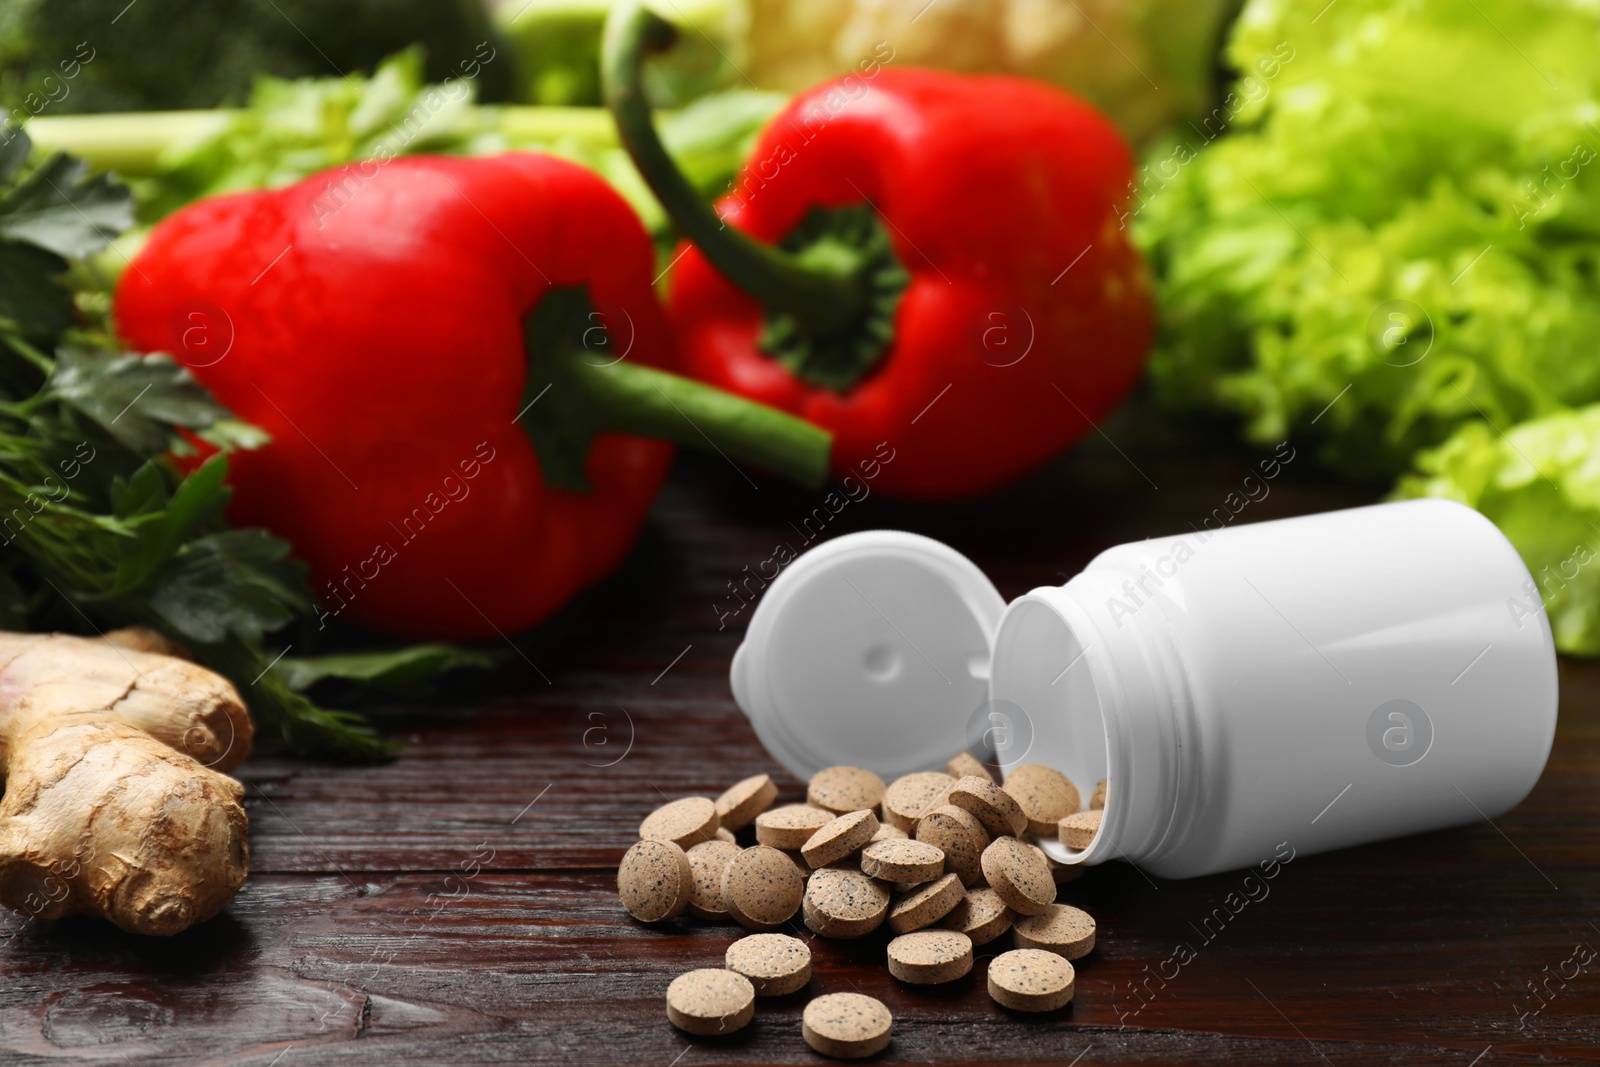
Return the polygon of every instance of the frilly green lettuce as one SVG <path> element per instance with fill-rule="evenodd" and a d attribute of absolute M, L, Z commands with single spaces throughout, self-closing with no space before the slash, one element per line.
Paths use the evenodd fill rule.
<path fill-rule="evenodd" d="M 1256 442 L 1272 442 L 1293 434 L 1320 442 L 1322 459 L 1349 473 L 1382 477 L 1401 472 L 1419 449 L 1444 442 L 1463 422 L 1487 419 L 1502 427 L 1600 400 L 1600 135 L 1600 8 L 1578 0 L 1254 0 L 1244 10 L 1228 44 L 1227 58 L 1243 75 L 1215 115 L 1150 155 L 1129 217 L 1157 275 L 1164 330 L 1151 366 L 1158 393 L 1172 403 L 1234 410 Z"/>
<path fill-rule="evenodd" d="M 1557 645 L 1563 652 L 1600 656 L 1600 404 L 1528 421 L 1502 432 L 1482 420 L 1467 423 L 1443 444 L 1418 456 L 1416 473 L 1401 478 L 1396 497 L 1439 496 L 1458 500 L 1483 512 L 1511 539 L 1526 562 L 1546 606 Z"/>

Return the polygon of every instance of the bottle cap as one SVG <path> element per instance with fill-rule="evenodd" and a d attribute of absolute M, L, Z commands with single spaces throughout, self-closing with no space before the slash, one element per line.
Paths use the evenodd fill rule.
<path fill-rule="evenodd" d="M 901 531 L 874 530 L 837 537 L 798 557 L 772 582 L 757 606 L 731 669 L 732 692 L 770 753 L 803 780 L 826 766 L 845 764 L 866 767 L 888 778 L 938 765 L 969 745 L 969 722 L 987 703 L 993 638 L 1007 604 L 991 582 L 970 560 L 938 541 Z"/>

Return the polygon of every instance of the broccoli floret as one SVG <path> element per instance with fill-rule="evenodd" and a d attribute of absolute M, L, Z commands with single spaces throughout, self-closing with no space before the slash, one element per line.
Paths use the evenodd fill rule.
<path fill-rule="evenodd" d="M 293 77 L 370 73 L 382 58 L 411 44 L 422 43 L 427 53 L 426 76 L 431 82 L 463 74 L 463 63 L 475 64 L 479 100 L 508 100 L 514 80 L 513 57 L 478 0 L 169 0 L 7 0 L 0 7 L 0 101 L 13 124 L 33 114 L 202 108 L 243 104 L 257 74 Z"/>

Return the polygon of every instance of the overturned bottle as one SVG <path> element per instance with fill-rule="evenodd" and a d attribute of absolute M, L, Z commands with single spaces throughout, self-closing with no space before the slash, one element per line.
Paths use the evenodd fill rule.
<path fill-rule="evenodd" d="M 1148 540 L 1109 548 L 1062 586 L 1037 588 L 1007 605 L 988 578 L 963 556 L 937 541 L 898 531 L 872 531 L 835 538 L 795 560 L 767 589 L 732 664 L 732 691 L 769 751 L 801 778 L 831 764 L 853 763 L 889 776 L 937 767 L 956 749 L 989 749 L 1006 769 L 1027 762 L 1054 765 L 1085 795 L 1103 778 L 1108 792 L 1099 832 L 1080 850 L 1040 841 L 1058 861 L 1092 864 L 1122 858 L 1164 877 L 1190 877 L 1263 862 L 1285 841 L 1300 855 L 1491 818 L 1519 804 L 1540 777 L 1553 741 L 1557 703 L 1556 652 L 1534 581 L 1511 544 L 1477 511 L 1446 500 L 1415 500 Z"/>

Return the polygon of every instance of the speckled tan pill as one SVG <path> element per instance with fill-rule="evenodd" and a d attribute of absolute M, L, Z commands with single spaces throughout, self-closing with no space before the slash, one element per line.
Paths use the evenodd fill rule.
<path fill-rule="evenodd" d="M 922 883 L 932 881 L 944 874 L 944 853 L 936 846 L 923 842 L 906 839 L 871 842 L 863 851 L 860 858 L 861 871 L 872 877 L 896 883 Z"/>
<path fill-rule="evenodd" d="M 803 804 L 790 804 L 771 809 L 758 815 L 755 820 L 755 835 L 758 843 L 772 847 L 789 850 L 799 850 L 814 833 L 833 819 L 835 815 L 823 809 Z"/>
<path fill-rule="evenodd" d="M 721 826 L 731 831 L 742 829 L 773 804 L 778 794 L 777 788 L 768 774 L 759 774 L 740 781 L 722 793 L 714 802 Z"/>
<path fill-rule="evenodd" d="M 714 836 L 713 840 L 736 844 L 737 840 L 734 834 L 725 827 L 719 826 Z"/>
<path fill-rule="evenodd" d="M 750 934 L 730 945 L 725 954 L 725 964 L 728 970 L 743 975 L 751 981 L 757 996 L 764 997 L 785 995 L 797 991 L 809 982 L 811 975 L 811 954 L 807 945 L 799 939 L 785 934 L 771 933 Z"/>
<path fill-rule="evenodd" d="M 914 833 L 917 821 L 925 812 L 938 805 L 944 794 L 958 779 L 941 772 L 916 772 L 898 778 L 886 788 L 882 802 L 883 821 L 904 830 L 908 834 Z"/>
<path fill-rule="evenodd" d="M 1050 953 L 1027 949 L 1019 949 L 1003 953 L 990 962 L 987 975 L 987 985 L 990 996 L 1002 1006 L 1024 1012 L 1043 1012 L 1061 1009 L 1073 999 L 1075 977 L 1072 965 L 1060 957 Z"/>
<path fill-rule="evenodd" d="M 633 917 L 643 922 L 657 922 L 675 918 L 683 913 L 690 901 L 694 879 L 692 868 L 683 850 L 671 842 L 655 841 L 640 841 L 631 847 L 623 857 L 618 870 L 618 890 L 625 908 Z"/>
<path fill-rule="evenodd" d="M 1104 810 L 1107 794 L 1107 781 L 1103 778 L 1096 785 L 1090 797 L 1089 810 Z"/>
<path fill-rule="evenodd" d="M 659 807 L 643 820 L 639 829 L 640 839 L 669 841 L 686 850 L 696 844 L 712 839 L 720 825 L 714 801 L 705 797 L 686 797 Z"/>
<path fill-rule="evenodd" d="M 1070 960 L 1087 955 L 1095 947 L 1096 925 L 1092 917 L 1080 909 L 1065 904 L 1052 904 L 1039 914 L 1018 919 L 1013 926 L 1013 937 L 1018 947 L 1052 952 Z"/>
<path fill-rule="evenodd" d="M 947 874 L 932 882 L 914 888 L 891 904 L 887 921 L 894 932 L 902 934 L 928 927 L 946 916 L 966 893 L 959 878 L 954 874 Z"/>
<path fill-rule="evenodd" d="M 1056 887 L 1040 850 L 1014 837 L 997 837 L 985 850 L 981 858 L 982 871 L 989 885 L 1011 909 L 1021 915 L 1037 915 L 1055 901 Z"/>
<path fill-rule="evenodd" d="M 1028 822 L 1014 799 L 1002 789 L 987 779 L 969 775 L 959 780 L 945 797 L 945 803 L 965 810 L 976 817 L 990 836 L 1016 835 L 1026 832 Z"/>
<path fill-rule="evenodd" d="M 1041 764 L 1028 764 L 1017 767 L 1006 776 L 1003 788 L 1015 801 L 1026 819 L 1028 833 L 1045 837 L 1054 834 L 1060 819 L 1079 810 L 1080 800 L 1078 790 L 1072 782 L 1054 768 Z"/>
<path fill-rule="evenodd" d="M 667 1016 L 673 1025 L 686 1032 L 698 1035 L 711 1035 L 732 1033 L 747 1025 L 753 1017 L 755 992 L 752 983 L 744 976 L 724 969 L 698 969 L 679 975 L 669 986 L 667 992 Z"/>
<path fill-rule="evenodd" d="M 853 856 L 867 845 L 879 827 L 878 821 L 871 810 L 858 810 L 837 817 L 815 833 L 800 850 L 808 864 L 814 868 L 824 867 Z"/>
<path fill-rule="evenodd" d="M 688 911 L 699 918 L 715 921 L 730 918 L 722 897 L 722 882 L 727 866 L 741 851 L 739 845 L 719 840 L 711 840 L 694 846 L 686 853 L 693 875 Z"/>
<path fill-rule="evenodd" d="M 943 928 L 959 931 L 967 935 L 975 946 L 989 943 L 1011 928 L 1015 915 L 990 887 L 970 890 L 938 924 Z"/>
<path fill-rule="evenodd" d="M 889 1010 L 875 998 L 855 993 L 835 993 L 819 997 L 808 1003 L 803 1013 L 802 1030 L 805 1041 L 812 1049 L 824 1055 L 839 1058 L 863 1058 L 879 1052 L 890 1043 L 893 1019 Z"/>
<path fill-rule="evenodd" d="M 927 813 L 919 820 L 915 836 L 916 840 L 933 845 L 944 853 L 946 870 L 957 874 L 965 885 L 972 885 L 981 880 L 981 854 L 990 841 L 982 825 L 972 814 L 952 805 L 944 805 Z"/>
<path fill-rule="evenodd" d="M 1069 815 L 1061 819 L 1058 824 L 1059 840 L 1065 847 L 1076 850 L 1087 848 L 1100 828 L 1103 814 L 1102 810 L 1090 810 Z"/>
<path fill-rule="evenodd" d="M 729 915 L 748 930 L 765 931 L 780 927 L 791 919 L 799 907 L 805 892 L 806 881 L 789 856 L 776 849 L 759 845 L 742 851 L 729 862 L 724 872 L 722 887 L 723 903 Z"/>
<path fill-rule="evenodd" d="M 881 822 L 878 829 L 869 844 L 887 840 L 908 840 L 910 835 L 904 830 L 896 826 Z"/>
<path fill-rule="evenodd" d="M 866 935 L 881 925 L 889 909 L 890 893 L 882 884 L 857 871 L 837 868 L 823 868 L 815 871 L 806 883 L 803 906 L 805 925 L 819 935 L 835 939 L 852 939 Z"/>
<path fill-rule="evenodd" d="M 883 799 L 885 785 L 879 776 L 869 771 L 850 766 L 834 766 L 819 771 L 808 783 L 807 803 L 839 815 L 859 810 L 875 808 Z"/>
<path fill-rule="evenodd" d="M 930 985 L 953 981 L 969 973 L 973 963 L 973 944 L 966 934 L 949 930 L 920 930 L 895 937 L 887 947 L 888 969 L 895 978 L 911 984 Z"/>
<path fill-rule="evenodd" d="M 1043 859 L 1051 875 L 1053 881 L 1059 886 L 1076 880 L 1082 876 L 1085 868 L 1079 864 L 1067 864 L 1056 861 L 1036 845 L 1029 844 Z"/>
<path fill-rule="evenodd" d="M 949 775 L 957 779 L 969 776 L 981 777 L 993 784 L 995 780 L 988 767 L 969 752 L 961 752 L 951 758 L 947 763 L 945 768 Z"/>

